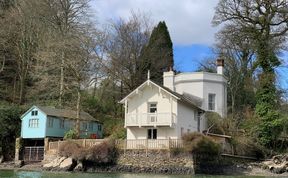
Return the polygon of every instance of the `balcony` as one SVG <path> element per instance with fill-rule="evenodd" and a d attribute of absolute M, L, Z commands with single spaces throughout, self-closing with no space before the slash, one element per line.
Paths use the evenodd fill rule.
<path fill-rule="evenodd" d="M 167 126 L 172 127 L 174 123 L 175 125 L 176 119 L 176 115 L 173 113 L 139 113 L 135 114 L 127 114 L 126 117 L 125 122 L 125 126 L 140 126 L 138 127 L 147 126 L 155 126 L 153 127 L 160 126 Z"/>

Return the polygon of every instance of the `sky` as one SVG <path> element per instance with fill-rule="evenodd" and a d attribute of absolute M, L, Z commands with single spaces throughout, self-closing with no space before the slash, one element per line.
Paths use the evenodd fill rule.
<path fill-rule="evenodd" d="M 173 43 L 174 63 L 174 67 L 179 71 L 186 72 L 195 71 L 199 65 L 199 62 L 207 58 L 218 58 L 212 52 L 211 48 L 215 42 L 214 38 L 215 34 L 219 29 L 219 27 L 213 27 L 211 23 L 218 0 L 91 0 L 91 6 L 99 24 L 103 24 L 112 19 L 116 19 L 120 17 L 126 19 L 128 19 L 132 11 L 130 10 L 143 12 L 149 14 L 155 25 L 160 21 L 165 21 L 167 26 Z M 277 70 L 279 77 L 279 81 L 282 87 L 288 88 L 287 79 L 288 69 L 284 67 Z M 288 54 L 283 57 L 285 63 L 288 67 L 287 58 Z"/>

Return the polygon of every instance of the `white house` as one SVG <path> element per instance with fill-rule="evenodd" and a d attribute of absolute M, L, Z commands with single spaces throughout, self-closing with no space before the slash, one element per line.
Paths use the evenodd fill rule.
<path fill-rule="evenodd" d="M 207 125 L 204 113 L 207 111 L 212 111 L 216 112 L 223 117 L 226 116 L 227 109 L 227 88 L 226 90 L 227 81 L 223 75 L 224 61 L 219 59 L 217 62 L 217 73 L 198 72 L 186 73 L 180 73 L 175 75 L 173 71 L 164 72 L 163 77 L 163 86 L 155 83 L 148 78 L 145 82 L 120 101 L 125 107 L 125 127 L 127 130 L 127 140 L 142 139 L 181 139 L 181 137 L 184 133 L 197 131 L 201 132 L 207 129 Z"/>

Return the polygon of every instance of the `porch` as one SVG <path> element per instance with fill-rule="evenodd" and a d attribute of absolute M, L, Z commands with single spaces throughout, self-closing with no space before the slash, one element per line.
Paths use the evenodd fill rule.
<path fill-rule="evenodd" d="M 153 127 L 160 126 L 165 126 L 172 127 L 176 122 L 176 114 L 172 113 L 142 113 L 132 114 L 128 113 L 130 114 L 126 114 L 125 123 L 125 127 L 130 126 L 136 126 L 140 127 L 145 126 L 155 126 Z"/>

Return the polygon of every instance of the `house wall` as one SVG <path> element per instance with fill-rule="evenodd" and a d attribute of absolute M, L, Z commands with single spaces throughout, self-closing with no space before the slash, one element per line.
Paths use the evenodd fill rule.
<path fill-rule="evenodd" d="M 48 118 L 52 118 L 53 120 L 53 126 L 51 127 L 50 128 L 48 124 L 49 122 L 47 121 L 46 137 L 64 137 L 65 133 L 71 129 L 74 128 L 75 124 L 76 121 L 67 119 L 64 120 L 64 128 L 61 128 L 60 126 L 61 118 L 54 117 L 48 116 Z M 99 131 L 98 128 L 98 124 L 95 122 L 87 122 L 81 121 L 80 124 L 80 136 L 81 138 L 85 138 L 90 137 L 91 134 L 97 134 L 98 137 L 102 138 L 102 131 Z M 83 128 L 83 123 L 87 123 L 88 124 L 88 128 L 87 130 Z M 89 126 L 89 124 L 93 124 L 93 129 L 91 130 Z"/>
<path fill-rule="evenodd" d="M 177 101 L 169 94 L 162 90 L 161 89 L 159 93 L 159 88 L 153 85 L 151 83 L 150 86 L 145 86 L 138 94 L 133 96 L 134 97 L 129 98 L 127 105 L 128 105 L 128 113 L 132 114 L 141 113 L 148 113 L 148 103 L 151 102 L 157 102 L 157 113 L 177 113 Z"/>
<path fill-rule="evenodd" d="M 157 129 L 157 139 L 169 139 L 169 138 L 173 139 L 177 139 L 176 133 L 176 129 L 172 127 L 155 127 L 157 128 L 151 127 L 140 127 L 142 128 L 136 127 L 127 127 L 127 138 L 128 140 L 133 139 L 147 139 L 148 131 L 146 130 L 151 129 Z"/>
<path fill-rule="evenodd" d="M 171 112 L 175 114 L 176 118 L 175 122 L 177 122 L 177 99 L 176 99 L 169 94 L 162 90 L 158 91 L 160 89 L 152 84 L 149 86 L 144 87 L 141 91 L 139 90 L 138 94 L 130 98 L 127 103 L 128 109 L 128 113 L 131 114 L 144 113 L 148 113 L 148 104 L 151 102 L 156 102 L 157 104 L 157 113 L 171 113 Z M 149 129 L 149 127 L 144 127 L 141 128 L 137 127 L 127 127 L 127 139 L 147 139 L 147 129 Z M 157 138 L 160 139 L 177 138 L 176 136 L 176 132 L 175 128 L 165 127 L 155 127 L 158 129 L 157 132 Z"/>
<path fill-rule="evenodd" d="M 198 125 L 196 116 L 197 110 L 196 108 L 194 109 L 190 106 L 184 103 L 180 102 L 178 102 L 178 114 L 177 131 L 177 137 L 180 139 L 182 137 L 181 132 L 181 128 L 183 128 L 183 134 L 190 132 L 194 132 L 197 131 L 197 127 Z"/>
<path fill-rule="evenodd" d="M 186 93 L 188 93 L 201 98 L 203 99 L 202 105 L 202 109 L 206 110 L 207 112 L 208 108 L 208 95 L 209 93 L 214 94 L 216 94 L 215 102 L 216 102 L 215 108 L 215 112 L 216 112 L 223 117 L 225 117 L 227 113 L 227 93 L 226 80 L 222 75 L 214 73 L 198 72 L 195 72 L 191 73 L 181 73 L 176 75 L 175 78 L 174 82 L 175 86 L 175 91 L 181 94 Z"/>
<path fill-rule="evenodd" d="M 35 107 L 31 109 L 30 110 L 30 111 L 26 113 L 26 115 L 22 118 L 21 127 L 21 137 L 24 138 L 44 138 L 45 136 L 46 118 L 46 114 L 44 113 L 36 107 Z M 32 119 L 39 119 L 39 124 L 37 128 L 33 128 L 29 127 L 29 120 Z M 37 116 L 33 116 L 31 115 L 32 111 L 36 111 L 36 110 L 38 111 L 38 115 Z"/>

